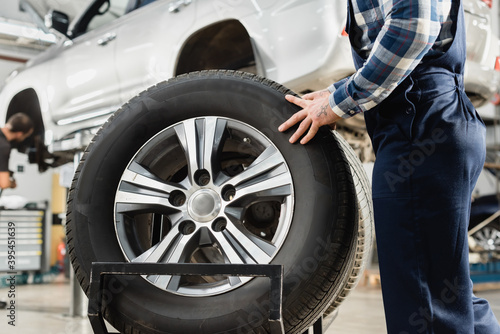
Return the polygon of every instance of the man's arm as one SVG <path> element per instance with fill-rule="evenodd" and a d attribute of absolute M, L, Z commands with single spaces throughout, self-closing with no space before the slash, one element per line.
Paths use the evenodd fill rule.
<path fill-rule="evenodd" d="M 352 76 L 332 93 L 329 100 L 331 109 L 340 117 L 349 118 L 355 114 L 369 110 L 388 97 L 398 84 L 406 78 L 420 62 L 433 45 L 439 34 L 441 27 L 437 6 L 439 1 L 427 0 L 412 0 L 406 1 L 394 0 L 393 5 L 385 19 L 385 23 L 376 39 L 370 54 L 364 65 Z"/>
<path fill-rule="evenodd" d="M 0 172 L 0 188 L 3 189 L 10 188 L 14 188 L 16 187 L 16 183 L 10 176 L 10 172 Z"/>
<path fill-rule="evenodd" d="M 15 183 L 13 187 L 11 180 L 11 174 L 9 170 L 9 161 L 11 148 L 9 143 L 3 140 L 0 143 L 0 188 L 2 189 L 11 188 L 15 188 Z"/>
<path fill-rule="evenodd" d="M 287 96 L 287 100 L 303 108 L 279 127 L 279 131 L 285 131 L 296 123 L 302 122 L 298 129 L 290 139 L 290 142 L 294 142 L 309 129 L 307 134 L 300 142 L 306 144 L 317 132 L 320 126 L 334 122 L 341 118 L 348 118 L 358 113 L 371 109 L 387 97 L 411 72 L 415 68 L 437 39 L 441 27 L 436 6 L 438 1 L 428 0 L 394 0 L 394 5 L 385 19 L 384 24 L 374 44 L 369 57 L 363 66 L 353 76 L 327 88 L 331 92 L 328 102 L 327 115 L 323 115 L 324 100 L 314 103 L 306 103 L 299 99 Z"/>

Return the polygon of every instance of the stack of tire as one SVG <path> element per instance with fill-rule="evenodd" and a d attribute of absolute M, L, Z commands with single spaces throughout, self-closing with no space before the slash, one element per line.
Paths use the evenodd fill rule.
<path fill-rule="evenodd" d="M 348 144 L 334 131 L 324 127 L 307 146 L 288 143 L 289 133 L 278 133 L 277 127 L 299 109 L 284 100 L 284 95 L 294 93 L 277 83 L 248 73 L 228 71 L 204 71 L 180 76 L 150 88 L 128 102 L 103 125 L 86 150 L 76 171 L 68 201 L 67 235 L 69 253 L 76 277 L 87 294 L 92 262 L 238 263 L 283 264 L 283 320 L 286 333 L 302 333 L 320 317 L 333 320 L 337 308 L 357 282 L 370 256 L 373 237 L 373 222 L 370 189 L 363 167 Z M 264 278 L 142 276 L 127 277 L 115 276 L 104 284 L 104 318 L 122 333 L 269 333 L 269 281 Z"/>

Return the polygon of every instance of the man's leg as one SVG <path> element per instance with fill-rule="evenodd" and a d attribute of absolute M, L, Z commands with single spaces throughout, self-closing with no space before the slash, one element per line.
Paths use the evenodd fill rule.
<path fill-rule="evenodd" d="M 488 305 L 481 301 L 482 309 L 473 307 L 472 290 L 469 273 L 467 232 L 470 209 L 470 196 L 484 159 L 484 127 L 471 110 L 464 108 L 463 101 L 457 98 L 458 93 L 451 90 L 441 103 L 434 101 L 422 101 L 416 114 L 400 112 L 412 106 L 402 99 L 391 101 L 391 107 L 380 111 L 367 122 L 371 129 L 375 143 L 377 157 L 374 171 L 373 188 L 376 231 L 385 309 L 389 333 L 474 333 L 474 317 L 485 318 L 481 322 L 495 325 L 495 320 Z"/>

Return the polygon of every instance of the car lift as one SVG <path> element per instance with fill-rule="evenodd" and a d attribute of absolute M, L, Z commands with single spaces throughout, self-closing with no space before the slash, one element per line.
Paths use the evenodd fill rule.
<path fill-rule="evenodd" d="M 270 295 L 269 293 L 270 307 L 269 322 L 271 334 L 285 334 L 284 330 L 282 313 L 283 266 L 270 264 L 265 265 L 255 264 L 213 264 L 141 263 L 101 262 L 93 262 L 91 272 L 88 311 L 88 316 L 92 327 L 95 334 L 109 334 L 106 328 L 102 314 L 102 298 L 104 286 L 104 275 L 180 275 L 203 276 L 223 275 L 230 276 L 262 277 L 266 277 L 270 278 Z M 313 324 L 313 334 L 323 334 L 322 323 L 322 316 Z M 308 329 L 304 333 L 308 333 Z"/>

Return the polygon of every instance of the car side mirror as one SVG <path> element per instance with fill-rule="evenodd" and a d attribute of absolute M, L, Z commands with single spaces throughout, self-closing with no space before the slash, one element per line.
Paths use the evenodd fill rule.
<path fill-rule="evenodd" d="M 69 16 L 66 14 L 62 12 L 55 10 L 51 10 L 45 17 L 45 24 L 50 30 L 50 28 L 55 30 L 65 35 L 67 35 L 68 30 L 69 26 Z"/>

